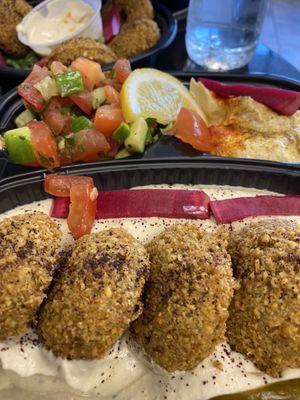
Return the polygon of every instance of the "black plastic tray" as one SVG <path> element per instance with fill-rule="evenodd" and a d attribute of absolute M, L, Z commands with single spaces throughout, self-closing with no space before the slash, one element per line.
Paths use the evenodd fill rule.
<path fill-rule="evenodd" d="M 268 163 L 242 163 L 237 161 L 213 160 L 209 159 L 204 162 L 194 159 L 184 159 L 180 161 L 171 158 L 158 161 L 143 161 L 138 163 L 133 161 L 121 162 L 117 164 L 109 162 L 102 166 L 91 164 L 82 167 L 74 166 L 62 168 L 62 172 L 68 174 L 78 174 L 92 176 L 99 189 L 122 189 L 136 186 L 154 184 L 174 184 L 178 183 L 189 184 L 205 184 L 239 186 L 270 190 L 287 194 L 300 194 L 300 170 L 289 166 L 279 165 L 275 166 Z M 49 196 L 43 191 L 43 185 L 44 171 L 38 171 L 0 180 L 0 212 L 4 212 L 17 206 L 44 199 Z"/>
<path fill-rule="evenodd" d="M 177 32 L 177 21 L 170 10 L 166 7 L 158 2 L 152 1 L 153 5 L 155 14 L 155 19 L 160 29 L 161 35 L 160 39 L 156 45 L 149 49 L 136 55 L 128 58 L 134 66 L 140 65 L 145 62 L 149 63 L 150 59 L 166 48 L 171 44 L 175 37 Z M 15 85 L 22 81 L 29 74 L 30 70 L 26 69 L 17 69 L 10 67 L 0 67 L 0 78 L 4 83 L 4 79 L 14 80 Z M 102 67 L 104 70 L 112 68 L 112 64 L 103 64 Z M 37 5 L 41 1 L 32 1 L 30 2 L 33 6 Z"/>
<path fill-rule="evenodd" d="M 147 149 L 143 155 L 132 155 L 129 160 L 136 160 L 140 162 L 143 160 L 154 160 L 158 161 L 163 158 L 170 157 L 176 157 L 180 160 L 184 157 L 192 157 L 202 161 L 209 160 L 222 160 L 229 161 L 235 159 L 229 158 L 225 158 L 202 154 L 188 145 L 172 137 L 162 137 L 157 143 Z M 192 77 L 206 77 L 224 82 L 237 83 L 243 83 L 257 85 L 263 85 L 300 91 L 300 84 L 295 81 L 280 78 L 261 75 L 252 75 L 248 76 L 240 75 L 205 73 L 197 74 L 192 73 L 170 72 L 175 76 L 179 78 L 183 83 L 187 84 Z M 14 129 L 14 118 L 24 109 L 23 104 L 15 89 L 0 98 L 0 134 L 9 129 Z M 8 162 L 2 176 L 9 176 L 38 170 L 31 167 L 26 167 L 12 164 Z M 95 165 L 105 165 L 106 161 L 99 161 Z M 249 159 L 236 159 L 239 161 L 251 162 Z M 110 161 L 117 165 L 121 163 L 119 160 Z M 292 164 L 296 168 L 300 168 L 300 163 Z M 86 164 L 78 163 L 74 167 L 84 166 Z M 276 166 L 281 163 L 269 162 L 272 165 Z M 6 158 L 3 152 L 1 157 Z M 251 161 L 257 163 L 256 159 Z"/>

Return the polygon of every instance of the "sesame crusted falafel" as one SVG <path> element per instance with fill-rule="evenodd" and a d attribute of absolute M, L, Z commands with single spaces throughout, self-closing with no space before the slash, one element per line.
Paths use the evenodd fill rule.
<path fill-rule="evenodd" d="M 101 64 L 107 64 L 116 61 L 117 57 L 115 53 L 107 46 L 103 44 L 96 40 L 88 38 L 75 38 L 63 43 L 54 49 L 48 58 L 47 65 L 50 66 L 53 61 L 59 61 L 68 66 L 78 57 L 84 57 Z"/>
<path fill-rule="evenodd" d="M 66 266 L 61 271 L 48 297 L 41 310 L 37 330 L 42 343 L 57 356 L 70 359 L 82 358 L 87 359 L 102 358 L 123 333 L 127 330 L 129 323 L 137 318 L 142 310 L 141 295 L 149 270 L 149 262 L 147 253 L 144 247 L 122 228 L 113 228 L 104 231 L 84 236 L 78 240 Z"/>
<path fill-rule="evenodd" d="M 129 57 L 146 50 L 152 47 L 159 41 L 160 37 L 160 32 L 159 28 L 157 24 L 154 20 L 144 18 L 140 18 L 125 23 L 121 28 L 120 33 L 107 45 L 116 54 L 118 58 Z"/>
<path fill-rule="evenodd" d="M 228 314 L 227 310 L 233 294 L 234 282 L 232 278 L 231 261 L 226 249 L 227 243 L 227 234 L 222 228 L 215 233 L 208 233 L 196 225 L 187 223 L 172 226 L 153 239 L 147 247 L 149 253 L 151 265 L 150 277 L 145 290 L 144 312 L 140 318 L 132 324 L 131 330 L 136 341 L 141 344 L 154 361 L 169 372 L 192 369 L 212 352 L 217 344 L 223 341 Z"/>
<path fill-rule="evenodd" d="M 5 51 L 5 52 L 14 56 L 23 56 L 27 53 L 29 49 L 19 41 L 16 31 L 16 27 L 21 21 L 26 14 L 31 10 L 31 6 L 24 0 L 0 0 L 0 49 Z"/>
<path fill-rule="evenodd" d="M 26 331 L 28 323 L 34 320 L 39 307 L 45 296 L 45 292 L 49 285 L 52 279 L 52 275 L 56 265 L 56 255 L 61 239 L 61 233 L 56 224 L 45 214 L 40 212 L 37 212 L 4 219 L 0 224 L 0 340 L 5 340 L 7 337 L 20 335 Z"/>
<path fill-rule="evenodd" d="M 232 233 L 229 243 L 229 251 L 231 255 L 235 273 L 241 284 L 240 288 L 235 294 L 230 309 L 230 317 L 227 324 L 227 334 L 231 347 L 252 360 L 258 368 L 277 378 L 284 368 L 300 368 L 300 226 L 291 222 L 273 219 L 250 224 L 238 231 Z"/>

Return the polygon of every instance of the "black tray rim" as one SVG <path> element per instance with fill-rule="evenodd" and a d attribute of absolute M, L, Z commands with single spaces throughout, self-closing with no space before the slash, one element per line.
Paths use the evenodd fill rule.
<path fill-rule="evenodd" d="M 107 161 L 100 165 L 96 163 L 89 163 L 82 166 L 77 165 L 63 166 L 58 173 L 60 175 L 86 175 L 98 173 L 128 173 L 136 171 L 162 170 L 171 171 L 175 169 L 188 170 L 199 170 L 203 169 L 209 171 L 218 169 L 225 171 L 265 174 L 269 174 L 274 177 L 286 177 L 299 180 L 299 185 L 297 191 L 300 195 L 300 169 L 288 164 L 275 163 L 267 161 L 263 162 L 257 161 L 244 161 L 228 159 L 209 158 L 203 160 L 187 157 L 178 158 L 174 157 L 169 158 L 155 159 L 142 160 L 144 161 L 132 160 L 122 161 L 117 164 L 111 161 Z M 28 172 L 0 179 L 0 193 L 6 190 L 20 186 L 26 186 L 33 183 L 42 182 L 45 176 L 52 172 L 41 169 L 33 172 Z"/>
<path fill-rule="evenodd" d="M 140 61 L 143 61 L 157 54 L 165 49 L 172 43 L 175 38 L 177 33 L 178 25 L 177 20 L 169 8 L 162 4 L 157 1 L 152 1 L 153 6 L 155 14 L 158 14 L 160 19 L 163 19 L 166 24 L 168 28 L 163 32 L 161 32 L 161 37 L 157 44 L 149 49 L 139 53 L 136 55 L 128 58 L 131 63 L 133 64 Z M 26 78 L 26 76 L 30 73 L 30 69 L 16 69 L 12 67 L 0 67 L 0 77 L 4 78 L 6 77 L 18 79 Z M 112 68 L 113 64 L 112 63 L 102 65 L 102 70 L 107 70 Z"/>

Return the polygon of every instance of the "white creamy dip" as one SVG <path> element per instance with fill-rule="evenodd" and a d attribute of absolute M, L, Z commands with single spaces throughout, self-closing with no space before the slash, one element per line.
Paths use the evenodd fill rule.
<path fill-rule="evenodd" d="M 27 36 L 27 40 L 31 46 L 52 44 L 50 43 L 63 39 L 83 26 L 92 18 L 94 11 L 91 6 L 80 0 L 68 0 L 64 1 L 58 0 L 54 0 L 49 3 L 45 9 L 31 13 L 24 21 L 24 23 L 19 24 L 17 28 L 18 32 Z"/>
<path fill-rule="evenodd" d="M 270 382 L 279 381 L 258 370 L 250 360 L 238 353 L 231 351 L 230 346 L 225 342 L 217 346 L 212 354 L 190 372 L 169 374 L 154 365 L 141 350 L 137 348 L 127 333 L 115 344 L 106 357 L 100 360 L 74 360 L 70 361 L 58 358 L 41 346 L 35 333 L 30 330 L 20 338 L 11 338 L 0 344 L 0 359 L 2 366 L 0 373 L 0 398 L 7 400 L 74 400 L 86 398 L 96 400 L 205 400 L 218 395 L 251 389 Z M 95 222 L 94 232 L 116 226 L 121 226 L 143 243 L 147 242 L 167 227 L 175 223 L 187 221 L 182 219 L 152 218 L 128 218 L 123 219 L 99 220 Z M 175 185 L 171 188 L 203 189 L 213 199 L 221 199 L 246 196 L 254 196 L 258 194 L 270 194 L 270 192 L 250 189 L 227 187 Z M 49 214 L 52 203 L 50 199 L 15 208 L 0 216 L 0 220 L 6 217 L 26 212 L 41 211 Z M 63 232 L 63 246 L 67 246 L 74 241 L 68 231 L 66 220 L 56 220 Z M 208 230 L 214 230 L 217 226 L 214 220 L 192 220 L 197 224 Z M 300 369 L 288 369 L 284 371 L 282 379 L 300 378 Z M 231 224 L 233 229 L 249 223 L 253 218 Z M 300 224 L 300 217 L 274 217 L 297 221 Z M 160 185 L 155 188 L 170 188 L 169 186 Z"/>

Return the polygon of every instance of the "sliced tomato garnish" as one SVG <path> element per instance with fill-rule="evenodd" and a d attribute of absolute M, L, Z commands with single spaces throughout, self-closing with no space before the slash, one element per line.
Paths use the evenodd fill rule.
<path fill-rule="evenodd" d="M 105 105 L 98 108 L 95 115 L 94 124 L 95 128 L 105 135 L 109 139 L 113 133 L 119 126 L 123 121 L 123 117 L 122 112 L 120 106 L 115 104 Z"/>
<path fill-rule="evenodd" d="M 44 121 L 37 121 L 33 120 L 35 121 L 31 121 L 26 125 L 29 127 L 31 134 L 31 143 L 37 160 L 40 165 L 46 168 L 54 168 L 60 165 L 58 154 L 57 143 L 52 135 L 51 131 Z"/>
<path fill-rule="evenodd" d="M 89 184 L 94 187 L 93 178 L 85 176 L 67 175 L 47 174 L 44 181 L 44 188 L 45 192 L 57 197 L 70 197 L 70 191 L 72 184 Z"/>
<path fill-rule="evenodd" d="M 67 220 L 68 226 L 74 238 L 77 239 L 86 234 L 91 232 L 96 215 L 98 193 L 92 178 L 84 176 L 57 175 L 51 174 L 45 177 L 44 188 L 46 192 L 58 197 L 70 197 L 71 204 L 70 205 L 69 214 Z"/>
<path fill-rule="evenodd" d="M 91 95 L 88 91 L 84 91 L 75 95 L 73 95 L 69 97 L 82 111 L 88 115 L 90 115 L 92 111 L 92 99 Z"/>
<path fill-rule="evenodd" d="M 78 58 L 72 62 L 71 67 L 74 70 L 79 71 L 82 77 L 85 89 L 88 91 L 92 91 L 96 85 L 97 85 L 101 82 L 100 81 L 104 79 L 104 75 L 101 69 L 101 67 L 99 63 L 90 60 L 85 58 L 79 57 L 81 58 Z"/>
<path fill-rule="evenodd" d="M 120 104 L 120 95 L 119 93 L 114 87 L 106 85 L 107 86 L 104 86 L 106 100 L 108 104 Z"/>
<path fill-rule="evenodd" d="M 132 71 L 130 62 L 126 59 L 120 59 L 118 60 L 117 60 L 113 67 L 113 71 L 114 70 L 116 74 L 116 78 L 119 82 L 123 83 L 125 81 Z"/>
<path fill-rule="evenodd" d="M 205 123 L 202 119 L 197 113 L 186 108 L 182 107 L 177 117 L 175 125 L 175 136 L 182 141 L 189 144 L 196 149 L 203 152 L 208 152 L 212 150 L 213 145 L 211 136 L 210 132 Z"/>

